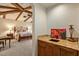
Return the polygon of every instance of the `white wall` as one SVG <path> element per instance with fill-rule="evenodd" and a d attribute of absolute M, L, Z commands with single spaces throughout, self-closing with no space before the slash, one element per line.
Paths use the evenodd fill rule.
<path fill-rule="evenodd" d="M 16 26 L 18 27 L 21 26 L 29 27 L 29 30 L 32 31 L 32 23 L 29 23 L 21 21 L 17 21 L 10 19 L 1 19 L 0 17 L 0 36 L 6 35 L 6 33 L 10 32 L 10 28 Z"/>
<path fill-rule="evenodd" d="M 45 8 L 44 8 L 39 4 L 35 4 L 35 30 L 37 35 L 40 35 L 47 34 L 47 23 L 46 18 L 47 20 L 46 13 Z"/>
<path fill-rule="evenodd" d="M 34 25 L 33 23 L 34 27 L 34 33 L 33 38 L 34 36 L 33 41 L 33 55 L 37 54 L 37 37 L 38 35 L 42 35 L 47 34 L 47 23 L 46 18 L 47 20 L 46 16 L 46 12 L 44 8 L 39 4 L 33 4 L 34 6 L 33 10 L 34 9 L 33 11 L 35 16 L 34 17 Z M 36 52 L 36 53 L 35 54 L 35 52 Z"/>
<path fill-rule="evenodd" d="M 16 19 L 19 14 L 20 13 L 10 13 L 12 14 L 7 14 L 6 17 L 6 19 L 16 20 Z M 17 21 L 25 21 L 23 20 L 27 19 L 28 13 L 23 12 L 20 17 L 19 17 Z M 32 20 L 32 18 L 28 18 L 30 19 L 25 22 L 31 22 Z M 27 16 L 25 17 L 22 16 Z"/>
<path fill-rule="evenodd" d="M 79 31 L 78 28 L 79 30 L 79 4 L 59 4 L 55 6 L 47 9 L 47 19 L 48 17 L 47 21 L 48 25 L 47 24 L 48 30 L 48 34 L 50 34 L 50 29 L 53 28 L 66 28 L 67 30 L 67 36 L 69 36 L 69 29 L 68 31 L 69 27 L 68 25 L 72 24 L 73 26 L 74 24 L 74 28 L 77 30 L 75 31 L 78 31 L 77 33 L 75 34 L 78 34 L 78 37 L 79 35 L 78 33 Z"/>
<path fill-rule="evenodd" d="M 78 25 L 79 21 L 79 4 L 59 4 L 47 9 L 43 8 L 44 7 L 40 4 L 33 4 L 34 6 L 33 11 L 35 16 L 32 18 L 34 18 L 34 22 L 33 26 L 34 24 L 33 35 L 33 54 L 34 56 L 37 52 L 37 44 L 38 46 L 37 41 L 37 36 L 40 35 L 49 34 L 50 36 L 50 29 L 53 28 L 66 28 L 67 30 L 67 36 L 69 36 L 69 29 L 68 31 L 69 27 L 68 25 L 72 25 L 70 24 L 74 25 L 74 29 L 75 27 L 78 32 L 79 30 L 78 31 L 79 27 L 79 23 Z M 77 31 L 76 35 L 78 33 Z"/>

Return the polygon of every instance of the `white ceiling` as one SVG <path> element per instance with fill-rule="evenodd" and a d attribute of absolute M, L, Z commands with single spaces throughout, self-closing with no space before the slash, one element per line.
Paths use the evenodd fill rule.
<path fill-rule="evenodd" d="M 0 3 L 0 5 L 5 6 L 16 7 L 10 3 Z M 30 5 L 29 3 L 19 3 L 21 6 L 25 8 L 26 7 Z"/>
<path fill-rule="evenodd" d="M 57 4 L 58 3 L 43 3 L 39 4 L 46 8 L 48 8 Z"/>
<path fill-rule="evenodd" d="M 0 12 L 9 11 L 13 9 L 7 9 L 3 8 L 5 9 L 1 8 L 0 7 Z"/>
<path fill-rule="evenodd" d="M 48 8 L 53 6 L 57 4 L 55 3 L 38 3 L 41 5 L 45 8 Z M 19 13 L 15 13 L 11 14 L 7 14 L 6 17 L 8 19 L 10 19 L 15 20 L 17 16 Z M 0 5 L 6 6 L 15 7 L 15 6 L 9 3 L 0 3 Z M 25 8 L 26 7 L 30 5 L 29 3 L 19 3 L 21 6 Z M 25 13 L 24 12 L 18 20 L 21 21 L 26 19 L 22 17 L 25 15 L 28 15 Z M 0 11 L 6 11 L 7 10 L 7 11 L 11 9 L 5 9 L 0 8 Z M 29 22 L 33 19 L 31 19 L 26 22 Z M 2 17 L 1 15 L 0 17 Z M 29 9 L 29 11 L 30 11 L 30 10 Z"/>
<path fill-rule="evenodd" d="M 16 7 L 12 5 L 13 4 L 7 3 L 0 3 L 0 5 L 5 6 Z"/>
<path fill-rule="evenodd" d="M 13 7 L 17 7 L 15 6 L 10 3 L 0 3 L 1 6 L 6 6 Z M 19 3 L 23 8 L 27 8 L 25 7 L 30 6 L 30 4 L 28 3 Z M 3 9 L 5 8 L 0 8 L 0 11 L 7 11 L 12 9 L 5 9 L 7 8 Z"/>

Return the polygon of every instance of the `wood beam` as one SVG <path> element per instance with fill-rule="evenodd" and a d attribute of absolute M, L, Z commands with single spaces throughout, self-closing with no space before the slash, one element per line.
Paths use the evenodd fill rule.
<path fill-rule="evenodd" d="M 19 17 L 20 17 L 23 12 L 20 12 L 16 19 L 16 21 L 17 21 Z"/>
<path fill-rule="evenodd" d="M 26 9 L 32 9 L 32 6 L 27 6 L 29 7 L 23 8 Z"/>
<path fill-rule="evenodd" d="M 23 11 L 24 9 L 22 6 L 17 3 L 10 3 L 20 10 Z"/>
<path fill-rule="evenodd" d="M 0 12 L 0 15 L 8 14 L 12 13 L 21 12 L 18 10 L 10 10 L 8 11 Z"/>
<path fill-rule="evenodd" d="M 18 9 L 14 7 L 5 6 L 0 5 L 0 8 L 9 9 Z"/>
<path fill-rule="evenodd" d="M 24 12 L 32 14 L 32 12 L 27 10 L 24 10 Z"/>
<path fill-rule="evenodd" d="M 28 16 L 32 16 L 32 14 L 28 14 Z"/>
<path fill-rule="evenodd" d="M 15 7 L 24 12 L 31 13 L 32 15 L 32 12 L 24 9 L 22 6 L 17 3 L 12 3 L 12 5 L 17 6 Z"/>
<path fill-rule="evenodd" d="M 28 16 L 28 18 L 23 21 L 25 22 L 33 16 L 31 15 L 32 16 Z"/>

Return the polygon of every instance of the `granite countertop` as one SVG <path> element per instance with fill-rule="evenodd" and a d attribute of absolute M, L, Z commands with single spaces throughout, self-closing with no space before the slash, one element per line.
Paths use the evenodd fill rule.
<path fill-rule="evenodd" d="M 48 35 L 41 35 L 43 36 L 38 36 L 38 40 L 39 40 L 53 44 L 65 47 L 70 48 L 76 50 L 78 50 L 79 52 L 79 42 L 71 42 L 65 39 L 59 39 L 59 41 L 58 42 L 50 41 L 51 37 Z"/>

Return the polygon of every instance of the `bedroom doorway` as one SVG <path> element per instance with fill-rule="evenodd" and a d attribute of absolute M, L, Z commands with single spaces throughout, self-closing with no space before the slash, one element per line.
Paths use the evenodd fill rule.
<path fill-rule="evenodd" d="M 10 36 L 11 40 L 5 40 L 1 41 L 0 39 L 0 42 L 2 42 L 0 45 L 1 45 L 0 50 L 0 55 L 4 55 L 2 56 L 7 55 L 7 56 L 14 55 L 18 55 L 19 56 L 20 55 L 25 56 L 29 55 L 30 57 L 32 54 L 32 36 L 33 32 L 32 34 L 33 30 L 32 32 L 33 28 L 33 17 L 32 19 L 33 15 L 32 8 L 32 4 L 28 3 L 0 3 L 0 9 L 1 7 L 0 11 L 2 12 L 0 15 L 0 38 L 6 37 L 6 35 L 8 39 Z"/>

